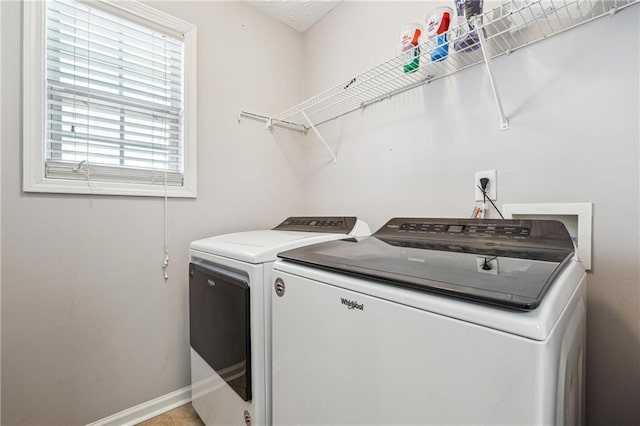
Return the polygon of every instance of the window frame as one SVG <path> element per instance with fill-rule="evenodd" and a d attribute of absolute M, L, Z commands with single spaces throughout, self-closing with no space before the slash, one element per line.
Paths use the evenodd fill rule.
<path fill-rule="evenodd" d="M 23 192 L 115 195 L 196 198 L 196 26 L 133 0 L 125 2 L 102 0 L 84 2 L 91 6 L 151 28 L 161 28 L 184 35 L 184 86 L 183 153 L 184 169 L 182 186 L 142 184 L 136 183 L 46 178 L 45 174 L 46 160 L 45 153 L 46 131 L 45 127 L 47 94 L 46 83 L 46 21 L 46 1 L 23 1 Z"/>

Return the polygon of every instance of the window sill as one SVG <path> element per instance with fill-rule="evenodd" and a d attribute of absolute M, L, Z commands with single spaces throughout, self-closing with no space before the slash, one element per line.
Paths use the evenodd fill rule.
<path fill-rule="evenodd" d="M 81 181 L 70 181 L 58 179 L 43 179 L 37 182 L 27 183 L 25 181 L 23 192 L 74 194 L 101 195 L 135 196 L 150 197 L 165 197 L 165 195 L 172 198 L 196 198 L 196 188 L 187 186 L 167 186 L 165 192 L 165 186 L 161 185 L 137 184 L 91 181 L 93 182 Z"/>

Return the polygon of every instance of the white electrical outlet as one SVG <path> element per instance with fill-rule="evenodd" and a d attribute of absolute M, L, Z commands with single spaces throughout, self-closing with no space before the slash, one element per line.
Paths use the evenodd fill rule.
<path fill-rule="evenodd" d="M 497 199 L 497 170 L 487 170 L 489 171 L 475 172 L 475 197 L 476 201 L 483 201 L 483 196 L 482 192 L 479 187 L 481 178 L 488 178 L 489 180 L 486 190 L 489 199 L 493 200 Z"/>

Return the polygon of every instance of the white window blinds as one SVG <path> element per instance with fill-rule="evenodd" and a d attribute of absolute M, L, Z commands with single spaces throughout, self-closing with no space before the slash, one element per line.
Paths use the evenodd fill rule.
<path fill-rule="evenodd" d="M 47 1 L 46 16 L 46 85 L 45 174 L 46 178 L 170 185 L 182 185 L 184 169 L 183 118 L 184 104 L 183 63 L 184 41 L 180 38 L 71 0 Z"/>

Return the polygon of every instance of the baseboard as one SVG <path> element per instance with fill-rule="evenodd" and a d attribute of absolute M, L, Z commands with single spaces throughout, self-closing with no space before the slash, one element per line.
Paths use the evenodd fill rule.
<path fill-rule="evenodd" d="M 92 423 L 86 426 L 132 426 L 168 411 L 172 409 L 191 402 L 191 385 L 181 389 L 159 397 L 152 400 L 127 409 Z"/>

